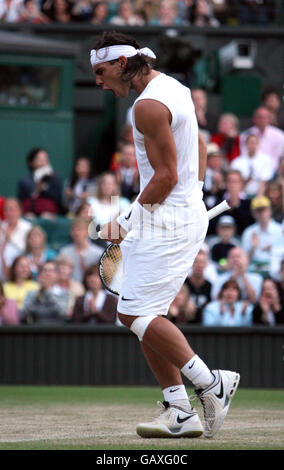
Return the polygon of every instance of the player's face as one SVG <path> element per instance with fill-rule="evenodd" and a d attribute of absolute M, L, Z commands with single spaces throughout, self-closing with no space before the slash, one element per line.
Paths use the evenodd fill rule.
<path fill-rule="evenodd" d="M 115 96 L 124 97 L 128 96 L 130 89 L 130 82 L 124 82 L 121 78 L 122 70 L 121 62 L 116 61 L 114 62 L 107 62 L 94 66 L 93 69 L 96 75 L 96 84 L 106 91 L 112 91 Z"/>

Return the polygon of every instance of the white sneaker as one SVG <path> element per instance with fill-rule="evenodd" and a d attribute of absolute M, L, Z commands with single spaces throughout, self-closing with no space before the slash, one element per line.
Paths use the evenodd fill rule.
<path fill-rule="evenodd" d="M 185 411 L 182 409 L 175 406 L 170 406 L 170 403 L 164 401 L 163 403 L 159 402 L 157 404 L 163 408 L 161 414 L 149 423 L 142 423 L 138 424 L 136 431 L 138 435 L 144 438 L 169 438 L 192 437 L 198 437 L 202 435 L 203 431 L 203 427 L 195 408 L 189 411 Z"/>
<path fill-rule="evenodd" d="M 210 438 L 214 436 L 221 426 L 229 408 L 232 399 L 235 393 L 239 383 L 240 377 L 238 373 L 229 371 L 219 370 L 213 370 L 214 379 L 213 383 L 203 390 L 195 390 L 203 406 L 205 425 L 204 437 Z"/>

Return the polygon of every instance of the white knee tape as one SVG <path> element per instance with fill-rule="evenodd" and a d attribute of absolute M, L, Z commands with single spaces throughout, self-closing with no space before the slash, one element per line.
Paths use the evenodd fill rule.
<path fill-rule="evenodd" d="M 150 315 L 148 316 L 142 316 L 135 319 L 130 327 L 130 330 L 135 334 L 136 334 L 140 342 L 142 342 L 145 332 L 149 325 L 157 316 L 155 315 Z"/>

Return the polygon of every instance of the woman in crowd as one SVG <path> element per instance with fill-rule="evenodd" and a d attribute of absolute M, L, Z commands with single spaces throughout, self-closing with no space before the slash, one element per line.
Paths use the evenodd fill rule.
<path fill-rule="evenodd" d="M 28 233 L 32 226 L 32 224 L 21 217 L 21 207 L 19 201 L 15 198 L 6 198 L 3 209 L 4 215 L 5 220 L 0 222 L 0 245 L 3 243 L 10 243 L 20 252 L 24 252 L 26 245 L 26 238 Z"/>
<path fill-rule="evenodd" d="M 51 167 L 48 154 L 43 148 L 34 148 L 29 153 L 27 157 L 27 165 L 30 171 L 30 174 L 20 179 L 18 183 L 18 197 L 21 202 L 24 213 L 26 217 L 33 217 L 37 216 L 46 217 L 54 216 L 60 213 L 61 209 L 62 191 L 62 185 L 61 180 Z"/>
<path fill-rule="evenodd" d="M 13 263 L 10 270 L 10 280 L 4 284 L 4 291 L 6 298 L 11 299 L 16 301 L 19 310 L 23 309 L 23 305 L 26 295 L 31 291 L 37 291 L 39 287 L 38 283 L 32 280 L 32 276 L 30 264 L 29 259 L 25 256 L 20 255 L 16 258 Z"/>
<path fill-rule="evenodd" d="M 219 21 L 215 18 L 213 10 L 211 5 L 208 0 L 193 0 L 189 9 L 189 19 L 191 24 L 195 26 L 201 27 L 206 26 L 211 26 L 215 27 L 219 26 Z"/>
<path fill-rule="evenodd" d="M 95 178 L 91 178 L 91 167 L 89 159 L 84 157 L 80 157 L 76 161 L 73 174 L 70 180 L 68 180 L 65 186 L 64 193 L 64 205 L 70 213 L 75 213 L 78 209 L 94 191 L 96 182 L 95 183 Z"/>
<path fill-rule="evenodd" d="M 265 326 L 272 326 L 284 323 L 284 311 L 281 305 L 279 293 L 276 282 L 270 278 L 266 278 L 263 282 L 260 299 L 258 303 L 254 306 L 253 313 L 253 324 L 261 324 Z"/>
<path fill-rule="evenodd" d="M 0 326 L 3 325 L 17 325 L 19 322 L 19 314 L 16 302 L 15 301 L 11 299 L 7 299 L 5 296 L 3 286 L 1 282 L 0 283 Z"/>
<path fill-rule="evenodd" d="M 26 247 L 26 256 L 29 260 L 33 279 L 37 281 L 37 277 L 39 269 L 46 261 L 50 261 L 56 258 L 56 252 L 47 246 L 47 237 L 45 233 L 40 226 L 34 226 L 30 231 L 27 236 Z"/>
<path fill-rule="evenodd" d="M 271 203 L 272 217 L 275 221 L 280 223 L 283 221 L 284 215 L 284 189 L 280 182 L 279 182 L 275 180 L 272 180 L 266 183 L 266 185 L 265 194 L 269 199 Z"/>
<path fill-rule="evenodd" d="M 217 300 L 209 303 L 204 309 L 202 322 L 203 326 L 252 326 L 252 312 L 253 306 L 244 301 L 240 301 L 241 293 L 238 283 L 235 280 L 231 279 L 226 282 L 223 285 Z"/>
<path fill-rule="evenodd" d="M 104 1 L 98 1 L 93 4 L 93 8 L 92 15 L 90 22 L 92 24 L 105 24 L 107 20 L 108 16 L 108 3 Z"/>
<path fill-rule="evenodd" d="M 73 311 L 71 321 L 74 323 L 116 323 L 117 298 L 109 294 L 103 289 L 99 274 L 99 270 L 98 265 L 92 265 L 85 271 L 84 280 L 84 285 L 87 293 L 77 299 Z"/>
<path fill-rule="evenodd" d="M 95 195 L 94 197 L 89 197 L 87 200 L 91 207 L 91 212 L 93 216 L 95 222 L 101 226 L 110 221 L 121 212 L 127 209 L 130 205 L 130 201 L 125 198 L 120 196 L 120 190 L 117 181 L 116 177 L 113 173 L 109 172 L 105 172 L 98 177 L 97 185 Z"/>
<path fill-rule="evenodd" d="M 141 16 L 135 14 L 135 13 L 132 2 L 129 0 L 121 0 L 118 7 L 118 13 L 110 19 L 109 23 L 113 25 L 120 26 L 140 26 L 144 25 L 144 22 Z"/>
<path fill-rule="evenodd" d="M 66 320 L 66 315 L 69 298 L 69 294 L 56 286 L 57 278 L 57 269 L 55 261 L 48 261 L 40 268 L 38 276 L 39 284 L 39 289 L 35 292 L 29 292 L 24 301 L 22 312 L 22 322 L 29 324 L 35 323 L 44 325 L 53 324 L 63 324 Z"/>
<path fill-rule="evenodd" d="M 66 314 L 68 318 L 71 316 L 76 299 L 81 296 L 84 295 L 85 291 L 84 286 L 79 282 L 73 279 L 72 278 L 73 267 L 74 267 L 71 259 L 65 256 L 61 256 L 56 259 L 57 273 L 57 280 L 56 285 L 58 286 L 69 295 L 69 299 Z"/>
<path fill-rule="evenodd" d="M 195 320 L 197 309 L 196 305 L 191 301 L 190 296 L 190 291 L 187 285 L 184 284 L 171 304 L 168 313 L 167 318 L 172 322 L 178 324 L 185 324 L 191 322 Z"/>
<path fill-rule="evenodd" d="M 52 22 L 63 23 L 68 23 L 71 21 L 72 17 L 72 8 L 73 4 L 67 0 L 46 0 L 44 3 L 43 7 L 44 11 L 49 18 L 50 18 Z"/>
<path fill-rule="evenodd" d="M 211 141 L 217 144 L 223 152 L 226 158 L 229 163 L 235 158 L 240 155 L 240 150 L 239 127 L 239 120 L 234 114 L 230 113 L 226 113 L 221 115 L 218 121 L 218 132 L 211 137 Z"/>
<path fill-rule="evenodd" d="M 184 19 L 179 16 L 178 7 L 177 3 L 173 0 L 162 0 L 160 3 L 157 17 L 150 20 L 149 23 L 151 25 L 170 26 L 174 26 L 187 25 L 190 24 Z"/>

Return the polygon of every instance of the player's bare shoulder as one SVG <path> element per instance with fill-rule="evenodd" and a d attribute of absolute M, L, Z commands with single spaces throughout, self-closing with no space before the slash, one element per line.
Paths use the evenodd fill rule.
<path fill-rule="evenodd" d="M 170 126 L 172 117 L 170 111 L 164 104 L 157 100 L 153 99 L 141 99 L 136 103 L 135 108 L 135 123 L 137 128 L 140 132 L 150 134 L 156 132 L 157 128 L 160 128 L 164 126 Z"/>

